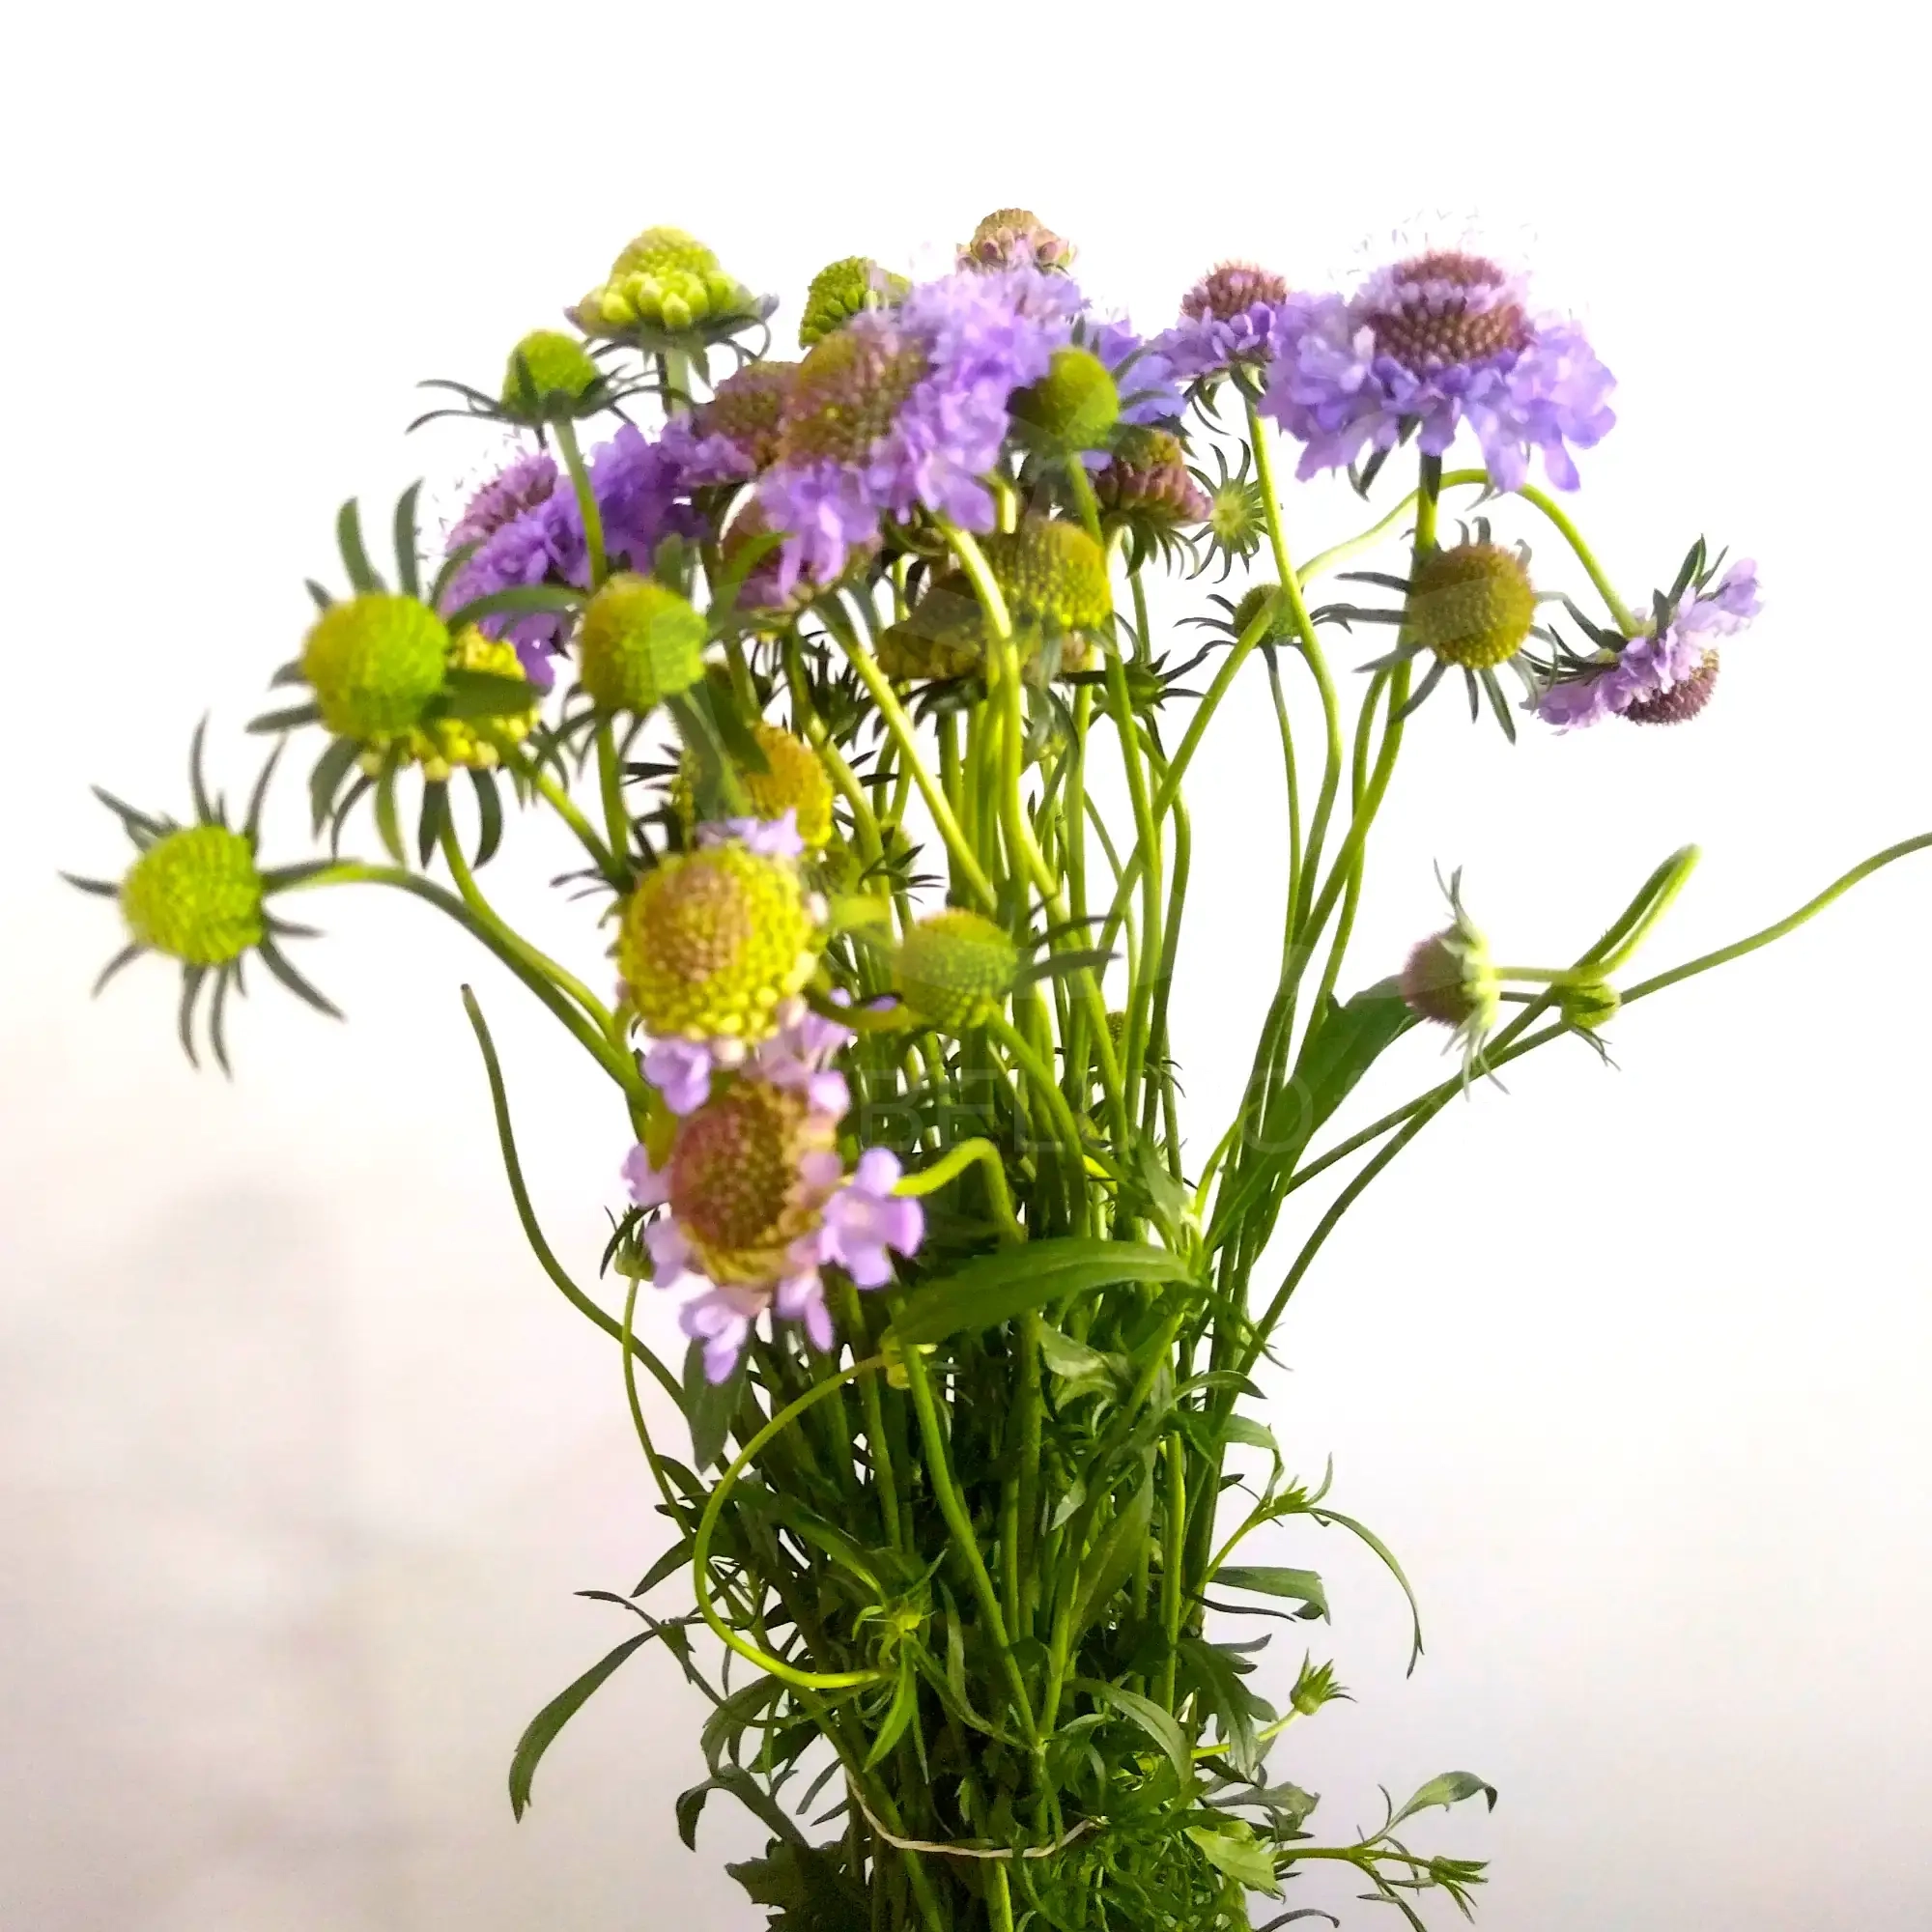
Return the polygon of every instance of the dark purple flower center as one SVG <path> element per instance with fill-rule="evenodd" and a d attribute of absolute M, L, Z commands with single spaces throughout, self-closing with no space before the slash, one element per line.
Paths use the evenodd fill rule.
<path fill-rule="evenodd" d="M 1181 312 L 1192 319 L 1231 320 L 1260 302 L 1275 303 L 1285 300 L 1289 292 L 1285 278 L 1249 262 L 1228 261 L 1219 265 L 1182 298 Z"/>
<path fill-rule="evenodd" d="M 670 1206 L 675 1216 L 698 1242 L 715 1249 L 741 1250 L 769 1244 L 783 1227 L 795 1183 L 808 1104 L 803 1094 L 746 1080 L 692 1115 L 679 1131 L 668 1177 Z"/>
<path fill-rule="evenodd" d="M 1531 334 L 1520 305 L 1507 297 L 1508 278 L 1497 265 L 1484 258 L 1453 250 L 1430 252 L 1400 264 L 1386 278 L 1367 315 L 1378 352 L 1415 371 L 1476 360 L 1526 347 Z"/>
<path fill-rule="evenodd" d="M 907 397 L 928 370 L 923 348 L 888 326 L 867 327 L 868 315 L 818 342 L 799 364 L 783 406 L 778 436 L 778 456 L 783 463 L 859 462 L 890 428 Z"/>
<path fill-rule="evenodd" d="M 1715 648 L 1707 651 L 1698 668 L 1689 677 L 1680 681 L 1667 691 L 1631 703 L 1622 715 L 1632 721 L 1642 724 L 1672 724 L 1686 722 L 1699 714 L 1709 701 L 1719 668 L 1719 653 Z"/>

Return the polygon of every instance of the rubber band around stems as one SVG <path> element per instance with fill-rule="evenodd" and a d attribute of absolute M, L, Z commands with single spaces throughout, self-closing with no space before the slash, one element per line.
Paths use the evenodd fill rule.
<path fill-rule="evenodd" d="M 739 1635 L 718 1614 L 705 1584 L 710 1544 L 725 1497 L 758 1453 L 810 1407 L 864 1373 L 884 1371 L 889 1365 L 881 1355 L 855 1364 L 815 1386 L 771 1418 L 730 1463 L 710 1495 L 694 1539 L 693 1555 L 694 1590 L 698 1609 L 713 1633 L 731 1650 L 773 1676 L 804 1690 L 847 1690 L 891 1680 L 891 1673 L 875 1670 L 838 1672 L 811 1672 L 799 1669 Z"/>
<path fill-rule="evenodd" d="M 886 1829 L 874 1815 L 848 1776 L 847 1783 L 850 1797 L 875 1834 L 884 1842 L 901 1851 L 987 1861 L 1041 1859 L 1057 1855 L 1089 1832 L 1098 1830 L 1105 1821 L 1094 1818 L 1083 1819 L 1049 1846 L 993 1848 L 904 1838 Z"/>

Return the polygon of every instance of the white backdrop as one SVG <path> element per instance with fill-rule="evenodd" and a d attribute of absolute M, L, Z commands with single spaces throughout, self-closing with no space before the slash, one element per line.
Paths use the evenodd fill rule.
<path fill-rule="evenodd" d="M 353 1015 L 345 1030 L 272 997 L 239 1009 L 236 1084 L 190 1073 L 172 1042 L 172 979 L 151 961 L 89 1005 L 114 921 L 52 875 L 120 866 L 120 837 L 84 783 L 184 810 L 186 735 L 212 702 L 215 772 L 238 791 L 254 769 L 239 728 L 299 635 L 342 496 L 384 505 L 412 475 L 475 476 L 493 452 L 461 428 L 400 440 L 422 375 L 484 379 L 645 223 L 685 224 L 787 302 L 833 254 L 927 263 L 992 204 L 1024 201 L 1081 243 L 1083 281 L 1156 327 L 1206 265 L 1238 251 L 1314 284 L 1436 218 L 1477 217 L 1583 315 L 1622 384 L 1615 435 L 1587 459 L 1578 515 L 1629 592 L 1664 580 L 1699 529 L 1760 557 L 1769 604 L 1695 728 L 1500 742 L 1442 703 L 1424 714 L 1376 856 L 1350 980 L 1378 978 L 1438 915 L 1431 864 L 1464 864 L 1474 910 L 1510 956 L 1565 956 L 1685 838 L 1707 862 L 1643 963 L 1650 971 L 1781 915 L 1862 853 L 1932 823 L 1922 735 L 1923 56 L 1866 0 L 1780 31 L 1761 9 L 1196 9 L 1166 17 L 1062 5 L 762 7 L 662 7 L 210 6 L 43 9 L 9 31 L 5 491 L 12 670 L 0 891 L 0 1923 L 22 1932 L 611 1932 L 757 1922 L 719 1867 L 753 1835 L 718 1808 L 696 1859 L 676 1843 L 669 1801 L 699 1775 L 692 1700 L 662 1658 L 633 1662 L 570 1728 L 513 1827 L 501 1778 L 522 1723 L 617 1634 L 573 1588 L 629 1585 L 661 1546 L 608 1347 L 559 1303 L 520 1244 L 454 985 L 471 973 L 498 1028 L 539 1205 L 567 1258 L 588 1271 L 624 1141 L 617 1112 L 421 908 L 331 895 L 312 970 Z M 1294 1458 L 1401 1551 L 1425 1600 L 1431 1654 L 1407 1683 L 1401 1606 L 1370 1560 L 1313 1532 L 1277 1549 L 1330 1576 L 1340 1673 L 1354 1690 L 1278 1757 L 1337 1833 L 1376 1815 L 1376 1789 L 1467 1765 L 1502 1787 L 1502 1805 L 1417 1836 L 1495 1860 L 1491 1929 L 1922 1927 L 1932 1874 L 1930 1269 L 1922 1223 L 1929 862 L 1892 871 L 1781 948 L 1636 1009 L 1615 1028 L 1619 1073 L 1566 1046 L 1448 1112 L 1333 1243 L 1293 1312 L 1274 1418 Z M 1256 869 L 1275 798 L 1260 722 L 1237 715 L 1202 767 L 1180 1050 L 1198 1123 L 1226 1108 L 1270 971 L 1273 882 Z M 508 859 L 551 945 L 596 964 L 597 944 L 538 889 L 549 854 Z M 1351 527 L 1340 492 L 1293 503 L 1302 552 Z M 1437 1070 L 1415 1041 L 1389 1096 Z"/>

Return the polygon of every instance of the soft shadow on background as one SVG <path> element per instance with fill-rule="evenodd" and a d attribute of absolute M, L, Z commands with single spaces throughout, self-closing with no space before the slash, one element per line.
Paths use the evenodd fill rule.
<path fill-rule="evenodd" d="M 122 863 L 86 781 L 180 811 L 188 731 L 211 703 L 214 771 L 240 792 L 261 747 L 240 729 L 299 635 L 339 499 L 486 473 L 498 445 L 460 427 L 401 440 L 423 375 L 484 380 L 646 223 L 686 224 L 788 307 L 822 260 L 857 249 L 928 270 L 989 206 L 1025 201 L 1083 245 L 1083 281 L 1152 329 L 1216 257 L 1255 254 L 1306 285 L 1474 216 L 1583 315 L 1624 387 L 1577 511 L 1628 593 L 1666 581 L 1697 532 L 1759 556 L 1769 606 L 1691 730 L 1498 741 L 1432 706 L 1379 836 L 1350 980 L 1378 978 L 1440 914 L 1432 867 L 1463 864 L 1474 912 L 1514 957 L 1576 951 L 1665 851 L 1698 838 L 1707 863 L 1643 964 L 1659 967 L 1783 914 L 1862 853 L 1932 823 L 1922 735 L 1918 321 L 1926 311 L 1918 63 L 1876 8 L 1852 4 L 1788 34 L 1722 6 L 1461 17 L 1406 8 L 1114 17 L 1082 6 L 519 10 L 402 5 L 44 12 L 15 32 L 7 157 L 11 728 L 0 782 L 0 1924 L 26 1932 L 628 1932 L 656 1921 L 734 1932 L 758 1918 L 722 1871 L 757 1834 L 715 1808 L 695 1859 L 676 1840 L 670 1801 L 701 1776 L 694 1694 L 648 1654 L 612 1681 L 544 1763 L 532 1814 L 512 1825 L 502 1774 L 527 1717 L 616 1638 L 615 1612 L 569 1593 L 631 1585 L 662 1548 L 609 1347 L 561 1305 L 520 1243 L 455 986 L 470 975 L 500 1037 L 538 1203 L 572 1265 L 593 1270 L 625 1126 L 497 975 L 406 904 L 327 903 L 305 963 L 353 1016 L 345 1030 L 266 996 L 236 1015 L 234 1086 L 180 1062 L 167 974 L 137 969 L 90 1006 L 114 922 L 52 878 Z M 1612 1035 L 1620 1073 L 1564 1047 L 1448 1112 L 1326 1252 L 1285 1332 L 1272 1418 L 1295 1460 L 1398 1548 L 1423 1594 L 1431 1652 L 1408 1682 L 1402 1608 L 1370 1560 L 1311 1531 L 1274 1554 L 1328 1575 L 1336 1625 L 1314 1632 L 1355 1691 L 1276 1756 L 1339 1833 L 1439 1769 L 1467 1764 L 1503 1788 L 1495 1817 L 1424 1827 L 1417 1841 L 1495 1859 L 1491 1932 L 1921 1926 L 1932 1875 L 1930 1268 L 1922 1230 L 1929 866 L 1893 871 L 1782 949 L 1630 1013 Z M 1277 882 L 1256 872 L 1278 811 L 1264 717 L 1232 713 L 1203 767 L 1179 1047 L 1199 1148 L 1227 1108 L 1265 990 Z M 540 891 L 553 854 L 524 844 L 496 874 L 546 947 L 601 973 L 601 939 Z M 1291 504 L 1302 552 L 1354 527 L 1344 491 Z M 1438 1075 L 1418 1039 L 1364 1107 Z M 299 855 L 298 784 L 284 784 L 274 835 Z M 1264 1678 L 1280 1697 L 1301 1658 L 1277 1645 Z"/>

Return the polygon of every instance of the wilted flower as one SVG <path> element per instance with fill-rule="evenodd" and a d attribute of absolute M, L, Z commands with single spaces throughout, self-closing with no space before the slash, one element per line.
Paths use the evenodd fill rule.
<path fill-rule="evenodd" d="M 1569 489 L 1579 481 L 1569 448 L 1593 446 L 1615 422 L 1607 402 L 1614 382 L 1575 322 L 1530 312 L 1524 283 L 1483 257 L 1453 250 L 1433 250 L 1376 272 L 1354 297 L 1293 298 L 1281 312 L 1264 410 L 1306 445 L 1297 474 L 1349 465 L 1367 450 L 1388 450 L 1412 424 L 1424 453 L 1443 454 L 1464 421 L 1476 432 L 1492 482 L 1507 491 L 1525 481 L 1531 452 L 1540 451 L 1551 480 Z"/>
<path fill-rule="evenodd" d="M 1469 918 L 1460 898 L 1460 869 L 1452 875 L 1446 889 L 1454 917 L 1451 926 L 1419 943 L 1410 952 L 1398 981 L 1405 1001 L 1419 1016 L 1452 1030 L 1452 1043 L 1463 1049 L 1465 1078 L 1481 1065 L 1482 1047 L 1499 1018 L 1501 984 L 1484 936 Z"/>

